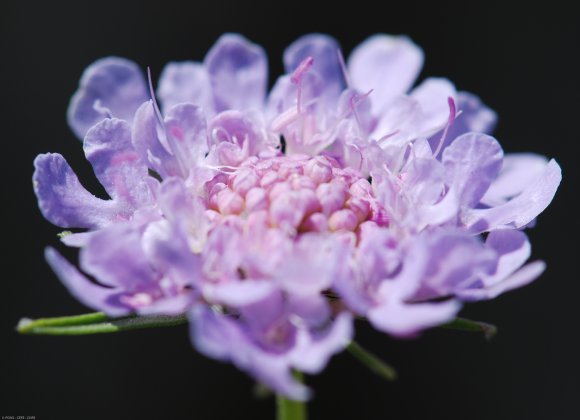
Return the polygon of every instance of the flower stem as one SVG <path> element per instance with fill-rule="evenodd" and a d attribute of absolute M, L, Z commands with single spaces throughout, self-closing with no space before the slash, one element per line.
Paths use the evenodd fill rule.
<path fill-rule="evenodd" d="M 187 318 L 185 314 L 170 316 L 166 315 L 136 316 L 130 316 L 119 318 L 110 318 L 102 313 L 99 312 L 74 316 L 47 318 L 42 318 L 34 320 L 25 318 L 20 321 L 16 329 L 20 334 L 45 335 L 83 335 L 107 333 L 149 328 L 178 326 L 187 323 Z"/>
<path fill-rule="evenodd" d="M 307 420 L 307 410 L 305 402 L 289 400 L 280 394 L 276 394 L 277 410 L 277 420 Z M 296 379 L 302 381 L 303 377 L 302 373 L 295 371 L 294 375 Z"/>

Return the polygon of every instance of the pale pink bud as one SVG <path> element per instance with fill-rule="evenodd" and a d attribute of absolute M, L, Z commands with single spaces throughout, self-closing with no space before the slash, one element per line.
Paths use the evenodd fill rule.
<path fill-rule="evenodd" d="M 329 182 L 332 178 L 332 167 L 329 162 L 325 159 L 318 157 L 310 160 L 304 166 L 304 174 L 308 176 L 315 182 L 319 184 Z"/>
<path fill-rule="evenodd" d="M 261 188 L 256 187 L 249 190 L 246 195 L 246 211 L 250 212 L 267 209 L 268 205 L 268 200 L 267 195 L 265 190 Z"/>
<path fill-rule="evenodd" d="M 346 196 L 346 192 L 342 185 L 333 183 L 323 184 L 319 185 L 316 191 L 317 196 L 321 205 L 323 213 L 328 216 L 332 213 L 344 207 Z"/>
<path fill-rule="evenodd" d="M 335 212 L 329 217 L 328 222 L 329 229 L 332 231 L 345 230 L 352 231 L 357 227 L 358 222 L 357 218 L 353 211 L 346 209 L 342 209 Z"/>
<path fill-rule="evenodd" d="M 328 222 L 327 218 L 324 214 L 320 213 L 314 213 L 306 218 L 301 226 L 301 230 L 306 231 L 323 232 L 328 230 Z"/>
<path fill-rule="evenodd" d="M 227 215 L 234 214 L 238 214 L 242 212 L 244 208 L 244 201 L 242 197 L 238 194 L 229 189 L 224 189 L 219 191 L 217 195 L 217 205 L 221 213 Z"/>
<path fill-rule="evenodd" d="M 357 197 L 350 197 L 346 203 L 346 207 L 350 209 L 356 216 L 358 221 L 361 222 L 367 219 L 370 211 L 370 206 L 368 201 L 364 199 Z"/>
<path fill-rule="evenodd" d="M 258 175 L 254 171 L 250 169 L 245 169 L 237 172 L 231 179 L 231 188 L 236 192 L 242 196 L 246 195 L 248 191 L 257 185 L 259 181 Z"/>

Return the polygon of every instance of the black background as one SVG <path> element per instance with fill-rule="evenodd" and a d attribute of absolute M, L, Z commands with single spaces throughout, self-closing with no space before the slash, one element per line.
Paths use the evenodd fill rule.
<path fill-rule="evenodd" d="M 340 41 L 346 53 L 373 32 L 406 33 L 427 53 L 422 77 L 432 75 L 449 77 L 459 89 L 475 92 L 499 114 L 500 121 L 496 134 L 506 151 L 532 151 L 557 158 L 564 170 L 564 181 L 551 207 L 542 215 L 536 228 L 529 231 L 534 247 L 534 258 L 546 259 L 549 270 L 533 285 L 495 300 L 466 307 L 462 315 L 498 324 L 500 334 L 489 343 L 480 335 L 433 329 L 417 340 L 397 341 L 372 330 L 364 324 L 357 325 L 357 340 L 398 368 L 400 380 L 388 384 L 353 361 L 347 353 L 334 358 L 324 373 L 308 380 L 317 392 L 309 407 L 312 419 L 580 419 L 580 362 L 578 296 L 580 289 L 578 271 L 578 212 L 577 207 L 580 115 L 578 14 L 552 1 L 530 4 L 475 2 L 442 3 L 337 1 L 326 4 L 281 0 L 258 4 L 241 1 L 200 1 L 100 2 L 5 2 L 1 7 L 0 159 L 2 194 L 0 344 L 2 349 L 0 377 L 0 415 L 34 415 L 38 419 L 273 419 L 273 399 L 257 400 L 252 395 L 252 381 L 232 367 L 202 357 L 190 347 L 186 327 L 86 337 L 20 337 L 12 330 L 20 316 L 53 316 L 86 312 L 64 289 L 44 262 L 41 251 L 48 244 L 57 245 L 57 229 L 44 221 L 37 208 L 31 186 L 32 160 L 40 152 L 57 151 L 65 155 L 87 187 L 99 191 L 79 145 L 65 123 L 65 110 L 83 69 L 95 59 L 109 55 L 125 56 L 153 69 L 155 79 L 168 60 L 200 59 L 222 32 L 239 32 L 265 47 L 270 57 L 271 75 L 280 74 L 282 48 L 300 35 L 313 31 L 330 33 Z"/>

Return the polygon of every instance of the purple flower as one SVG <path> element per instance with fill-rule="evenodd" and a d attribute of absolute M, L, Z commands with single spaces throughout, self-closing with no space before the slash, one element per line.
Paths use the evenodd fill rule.
<path fill-rule="evenodd" d="M 454 319 L 463 302 L 490 299 L 535 280 L 546 268 L 541 260 L 527 264 L 532 246 L 523 232 L 550 203 L 562 178 L 557 162 L 532 154 L 506 155 L 490 133 L 496 115 L 472 94 L 457 91 L 447 79 L 430 78 L 413 88 L 423 61 L 423 52 L 406 37 L 377 35 L 360 44 L 345 62 L 335 39 L 315 33 L 299 39 L 284 52 L 285 73 L 267 96 L 267 59 L 262 49 L 238 35 L 228 34 L 219 39 L 202 62 L 171 63 L 163 70 L 157 94 L 163 114 L 148 93 L 145 80 L 135 63 L 116 58 L 99 60 L 87 69 L 69 107 L 69 124 L 83 141 L 85 153 L 110 198 L 103 201 L 85 190 L 62 156 L 55 154 L 40 155 L 35 162 L 34 186 L 41 211 L 49 221 L 64 228 L 82 228 L 87 231 L 63 236 L 64 244 L 79 247 L 79 270 L 50 248 L 46 259 L 70 292 L 87 305 L 112 315 L 189 313 L 192 340 L 196 348 L 207 356 L 230 362 L 277 391 L 300 401 L 309 397 L 309 390 L 293 379 L 292 369 L 315 374 L 353 339 L 353 316 L 365 316 L 376 329 L 405 338 Z"/>

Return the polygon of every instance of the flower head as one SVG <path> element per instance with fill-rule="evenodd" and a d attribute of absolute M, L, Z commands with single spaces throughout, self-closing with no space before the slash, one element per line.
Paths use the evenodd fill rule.
<path fill-rule="evenodd" d="M 42 213 L 55 225 L 87 230 L 62 237 L 65 244 L 79 248 L 79 270 L 50 248 L 46 259 L 70 291 L 85 304 L 112 315 L 189 313 L 192 340 L 197 349 L 210 357 L 230 361 L 277 391 L 296 399 L 307 399 L 310 391 L 293 379 L 292 369 L 316 374 L 353 339 L 352 315 L 366 317 L 376 329 L 404 338 L 453 319 L 464 302 L 491 298 L 536 279 L 544 269 L 543 261 L 528 263 L 530 244 L 523 231 L 551 202 L 561 179 L 559 164 L 533 154 L 506 155 L 490 133 L 496 115 L 471 94 L 460 92 L 446 79 L 430 78 L 412 88 L 423 61 L 422 51 L 406 37 L 375 35 L 356 48 L 346 63 L 335 40 L 325 35 L 307 35 L 291 45 L 283 55 L 286 71 L 266 97 L 267 63 L 264 50 L 238 35 L 228 34 L 219 39 L 202 62 L 170 63 L 162 73 L 157 95 L 161 111 L 138 66 L 126 60 L 108 57 L 89 66 L 69 106 L 69 124 L 82 140 L 85 154 L 111 199 L 101 200 L 85 190 L 61 154 L 41 154 L 35 161 L 34 186 Z"/>

